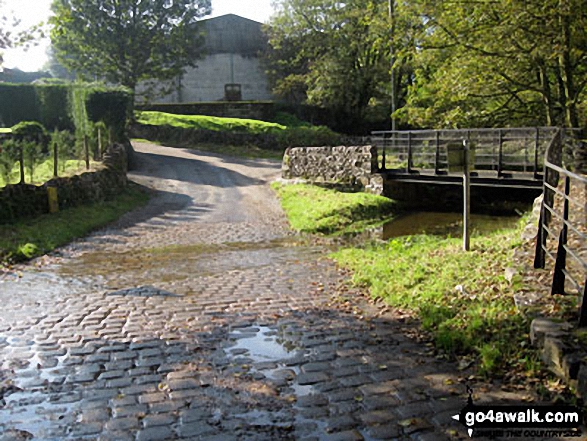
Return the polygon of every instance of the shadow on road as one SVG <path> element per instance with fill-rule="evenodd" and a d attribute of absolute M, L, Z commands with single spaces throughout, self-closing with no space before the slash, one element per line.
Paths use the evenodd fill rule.
<path fill-rule="evenodd" d="M 331 308 L 317 308 L 281 314 L 270 307 L 261 315 L 246 312 L 222 313 L 201 310 L 187 298 L 153 294 L 148 290 L 133 296 L 132 289 L 107 295 L 111 306 L 106 313 L 93 312 L 80 319 L 65 316 L 49 315 L 17 338 L 9 332 L 2 340 L 0 350 L 14 387 L 3 389 L 5 405 L 0 411 L 0 421 L 5 432 L 22 430 L 32 434 L 38 439 L 67 439 L 80 436 L 133 437 L 155 439 L 195 438 L 201 436 L 222 436 L 226 439 L 275 440 L 347 438 L 351 432 L 366 439 L 399 438 L 427 434 L 445 440 L 449 430 L 462 436 L 464 432 L 451 418 L 465 403 L 465 388 L 456 381 L 454 366 L 436 360 L 425 353 L 425 346 L 402 335 L 400 322 L 382 318 L 366 320 Z M 52 326 L 59 322 L 59 335 L 68 336 L 67 341 L 55 338 Z M 93 326 L 97 330 L 95 338 L 87 331 Z M 20 356 L 14 356 L 13 346 L 18 347 Z"/>
<path fill-rule="evenodd" d="M 135 155 L 137 166 L 132 173 L 134 175 L 152 177 L 163 179 L 176 180 L 201 185 L 206 185 L 224 188 L 260 185 L 264 183 L 262 180 L 250 177 L 230 169 L 222 167 L 194 158 L 184 158 L 152 153 L 136 152 Z"/>

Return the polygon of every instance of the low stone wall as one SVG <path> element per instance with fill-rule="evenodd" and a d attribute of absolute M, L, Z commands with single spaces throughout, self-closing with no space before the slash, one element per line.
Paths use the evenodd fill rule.
<path fill-rule="evenodd" d="M 0 190 L 0 223 L 9 223 L 21 218 L 37 216 L 49 212 L 47 188 L 52 187 L 57 188 L 59 208 L 64 209 L 88 203 L 105 201 L 113 198 L 121 192 L 127 185 L 127 170 L 128 160 L 127 147 L 123 145 L 114 145 L 109 148 L 104 156 L 102 164 L 98 170 L 85 172 L 75 176 L 51 179 L 41 186 L 27 184 L 23 185 L 18 184 L 6 186 Z"/>
<path fill-rule="evenodd" d="M 365 188 L 369 185 L 373 176 L 377 171 L 377 148 L 370 146 L 340 146 L 336 147 L 302 147 L 288 148 L 285 153 L 282 165 L 282 178 L 287 179 L 301 178 L 314 182 L 352 184 L 359 184 Z"/>
<path fill-rule="evenodd" d="M 275 106 L 273 102 L 256 102 L 240 101 L 234 102 L 222 101 L 220 102 L 177 103 L 168 104 L 166 103 L 160 104 L 136 105 L 137 110 L 150 111 L 156 111 L 175 114 L 192 115 L 205 115 L 221 117 L 228 117 L 258 119 L 266 121 L 273 121 L 275 117 Z"/>
<path fill-rule="evenodd" d="M 133 138 L 139 138 L 162 142 L 171 144 L 175 146 L 192 146 L 200 143 L 204 143 L 222 145 L 254 145 L 260 148 L 266 149 L 279 150 L 281 144 L 277 136 L 270 134 L 254 134 L 219 131 L 173 127 L 168 125 L 151 125 L 134 123 L 130 129 L 130 133 Z"/>

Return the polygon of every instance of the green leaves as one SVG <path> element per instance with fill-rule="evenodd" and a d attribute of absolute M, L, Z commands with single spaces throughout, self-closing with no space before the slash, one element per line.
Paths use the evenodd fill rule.
<path fill-rule="evenodd" d="M 270 76 L 276 93 L 293 102 L 302 102 L 330 108 L 353 119 L 359 120 L 363 117 L 372 98 L 384 97 L 379 86 L 387 81 L 389 67 L 388 28 L 386 21 L 386 1 L 362 0 L 344 3 L 330 0 L 283 0 L 278 3 L 279 9 L 268 30 L 271 48 L 267 56 Z"/>
<path fill-rule="evenodd" d="M 186 65 L 193 65 L 200 54 L 202 41 L 196 22 L 198 18 L 210 13 L 210 0 L 176 0 L 172 1 L 158 0 L 148 2 L 137 0 L 54 0 L 51 38 L 58 59 L 66 67 L 83 76 L 96 76 L 128 87 L 133 90 L 140 81 L 150 79 L 168 80 L 178 75 Z"/>
<path fill-rule="evenodd" d="M 413 13 L 423 16 L 426 29 L 419 42 L 422 49 L 414 53 L 416 73 L 414 86 L 410 90 L 408 105 L 401 115 L 408 121 L 422 126 L 453 127 L 541 125 L 563 125 L 577 127 L 579 123 L 578 103 L 584 101 L 584 90 L 587 77 L 587 48 L 584 35 L 587 18 L 583 2 L 576 0 L 543 0 L 535 3 L 518 0 L 501 0 L 489 2 L 440 2 L 429 0 L 418 0 L 411 4 Z"/>

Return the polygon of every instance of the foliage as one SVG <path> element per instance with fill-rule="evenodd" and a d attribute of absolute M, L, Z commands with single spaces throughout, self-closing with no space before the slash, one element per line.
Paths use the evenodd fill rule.
<path fill-rule="evenodd" d="M 14 139 L 6 139 L 0 146 L 0 184 L 9 182 L 11 174 L 14 168 L 15 164 L 19 159 L 20 155 L 20 144 Z M 17 181 L 20 180 L 20 176 L 18 176 Z"/>
<path fill-rule="evenodd" d="M 21 21 L 13 17 L 2 15 L 3 0 L 0 0 L 0 67 L 2 64 L 3 59 L 1 50 L 13 47 L 22 46 L 27 47 L 36 39 L 43 35 L 39 26 L 35 26 L 29 29 L 23 30 L 15 33 L 13 30 L 18 27 Z"/>
<path fill-rule="evenodd" d="M 159 125 L 167 125 L 184 128 L 206 130 L 234 132 L 252 133 L 256 134 L 263 133 L 275 133 L 282 130 L 285 130 L 285 126 L 279 124 L 256 120 L 248 119 L 218 117 L 201 115 L 182 115 L 150 111 L 137 112 L 137 122 L 144 124 Z"/>
<path fill-rule="evenodd" d="M 275 149 L 284 149 L 291 146 L 311 146 L 334 145 L 339 144 L 341 140 L 340 135 L 323 126 L 301 126 L 290 128 L 280 124 L 257 120 L 247 119 L 218 117 L 201 115 L 181 115 L 150 111 L 137 112 L 137 123 L 155 126 L 167 126 L 198 131 L 208 131 L 259 135 L 252 142 L 264 146 L 269 141 Z"/>
<path fill-rule="evenodd" d="M 100 228 L 118 218 L 123 214 L 145 204 L 149 197 L 142 191 L 134 187 L 129 187 L 129 189 L 114 200 L 97 204 L 82 206 L 65 210 L 55 214 L 41 216 L 37 218 L 23 221 L 10 225 L 0 225 L 0 263 L 5 263 L 23 260 L 48 252 L 71 241 L 76 238 L 83 237 L 93 230 Z"/>
<path fill-rule="evenodd" d="M 85 166 L 85 162 L 81 160 L 83 154 L 82 145 L 76 142 L 75 135 L 69 131 L 59 131 L 55 130 L 51 135 L 50 146 L 57 145 L 57 150 L 58 172 L 59 176 L 65 176 L 74 174 Z M 44 182 L 51 177 L 39 171 L 35 182 Z M 54 150 L 52 147 L 51 152 L 52 156 L 51 161 L 46 161 L 52 165 L 51 174 L 54 170 L 53 166 L 54 156 Z"/>
<path fill-rule="evenodd" d="M 368 287 L 373 297 L 385 299 L 392 306 L 409 309 L 417 313 L 425 329 L 431 332 L 438 347 L 452 356 L 467 356 L 472 354 L 478 358 L 482 373 L 502 373 L 517 363 L 523 356 L 527 338 L 528 323 L 524 317 L 517 312 L 512 296 L 517 287 L 504 279 L 504 269 L 511 265 L 513 249 L 520 245 L 521 228 L 492 233 L 485 237 L 473 237 L 472 242 L 472 252 L 462 253 L 460 240 L 429 236 L 409 236 L 393 240 L 383 245 L 372 245 L 362 249 L 345 249 L 334 254 L 335 261 L 354 271 L 353 283 Z M 460 284 L 462 289 L 455 289 Z"/>
<path fill-rule="evenodd" d="M 21 121 L 29 120 L 40 121 L 41 119 L 38 97 L 34 85 L 26 84 L 20 84 L 0 83 L 0 125 L 7 126 L 12 126 Z"/>
<path fill-rule="evenodd" d="M 132 96 L 127 89 L 121 88 L 117 89 L 109 88 L 93 88 L 89 90 L 85 100 L 85 106 L 88 118 L 91 122 L 96 123 L 102 122 L 108 127 L 113 128 L 119 140 L 123 133 L 132 108 Z"/>
<path fill-rule="evenodd" d="M 171 2 L 164 0 L 147 1 L 131 0 L 106 0 L 98 2 L 90 0 L 54 0 L 52 9 L 55 15 L 49 20 L 52 25 L 51 39 L 57 58 L 67 69 L 75 71 L 80 75 L 94 75 L 107 81 L 123 85 L 134 91 L 140 81 L 149 79 L 170 80 L 180 74 L 187 65 L 193 66 L 201 51 L 202 39 L 195 24 L 197 19 L 210 13 L 210 0 L 178 0 Z"/>
<path fill-rule="evenodd" d="M 480 127 L 545 125 L 584 126 L 587 113 L 585 96 L 587 84 L 587 10 L 582 0 L 543 0 L 535 2 L 508 0 L 457 2 L 440 2 L 436 0 L 414 0 L 409 2 L 361 0 L 354 2 L 340 2 L 328 0 L 279 0 L 277 13 L 267 29 L 271 44 L 266 57 L 267 70 L 276 94 L 289 102 L 317 104 L 334 110 L 340 118 L 352 126 L 373 108 L 388 108 L 390 101 L 394 101 L 395 115 L 404 125 L 424 127 Z"/>
<path fill-rule="evenodd" d="M 413 15 L 420 16 L 425 27 L 418 44 L 420 49 L 414 53 L 416 69 L 415 82 L 411 89 L 407 107 L 402 112 L 403 119 L 421 126 L 464 127 L 507 125 L 561 125 L 580 127 L 579 108 L 585 97 L 585 87 L 587 83 L 587 41 L 584 30 L 587 25 L 587 13 L 581 0 L 546 0 L 535 2 L 501 0 L 489 2 L 439 2 L 432 0 L 419 0 L 410 3 Z"/>
<path fill-rule="evenodd" d="M 284 112 L 276 112 L 273 123 L 274 122 L 281 125 L 289 127 L 310 127 L 311 124 L 298 118 L 297 116 L 290 113 Z"/>
<path fill-rule="evenodd" d="M 13 137 L 30 141 L 33 141 L 41 144 L 41 146 L 46 146 L 47 140 L 47 133 L 44 126 L 40 123 L 35 121 L 22 121 L 12 127 L 12 132 Z"/>
<path fill-rule="evenodd" d="M 127 113 L 132 101 L 128 88 L 110 87 L 95 83 L 69 83 L 57 84 L 46 81 L 40 84 L 30 85 L 17 85 L 6 83 L 0 83 L 0 123 L 13 125 L 23 121 L 35 121 L 41 123 L 50 130 L 75 130 L 79 138 L 91 132 L 93 122 L 103 121 L 118 134 L 123 133 L 126 125 Z"/>
<path fill-rule="evenodd" d="M 275 85 L 274 92 L 292 102 L 306 102 L 334 108 L 338 111 L 358 118 L 362 116 L 372 97 L 378 94 L 377 88 L 386 74 L 389 64 L 384 62 L 386 55 L 386 29 L 379 17 L 385 17 L 385 6 L 387 2 L 362 0 L 345 4 L 328 0 L 283 0 L 277 3 L 278 11 L 267 28 L 271 47 L 267 57 L 270 77 Z"/>
<path fill-rule="evenodd" d="M 59 176 L 69 176 L 74 174 L 85 167 L 85 162 L 80 160 L 82 156 L 81 145 L 76 142 L 74 134 L 68 131 L 59 131 L 55 130 L 47 137 L 48 141 L 44 147 L 36 142 L 31 142 L 13 137 L 2 141 L 0 148 L 0 187 L 9 184 L 14 184 L 20 182 L 20 170 L 18 162 L 20 157 L 20 152 L 22 148 L 26 167 L 29 172 L 28 183 L 41 184 L 52 178 L 54 173 L 54 143 L 58 148 L 58 170 Z M 50 147 L 48 152 L 46 146 Z"/>
<path fill-rule="evenodd" d="M 334 235 L 359 232 L 368 227 L 379 224 L 383 221 L 389 221 L 397 205 L 391 200 L 384 197 L 360 192 L 356 193 L 346 193 L 310 185 L 283 185 L 275 183 L 272 186 L 279 196 L 283 207 L 293 229 L 303 232 Z"/>
<path fill-rule="evenodd" d="M 393 15 L 389 10 L 390 1 L 384 0 L 361 0 L 353 2 L 337 2 L 330 0 L 279 0 L 277 12 L 267 29 L 270 41 L 270 47 L 265 57 L 268 73 L 276 94 L 289 102 L 314 104 L 332 109 L 350 125 L 360 125 L 373 107 L 388 108 L 391 101 L 391 81 L 390 70 L 394 71 L 394 83 L 396 107 L 405 102 L 406 91 L 413 79 L 410 62 L 421 23 L 419 19 L 408 14 L 409 8 L 402 2 L 393 2 Z"/>
<path fill-rule="evenodd" d="M 40 109 L 40 120 L 48 130 L 58 129 L 59 130 L 73 130 L 73 123 L 68 113 L 69 105 L 68 93 L 69 85 L 65 84 L 58 84 L 45 82 L 41 85 L 34 86 L 38 97 Z"/>

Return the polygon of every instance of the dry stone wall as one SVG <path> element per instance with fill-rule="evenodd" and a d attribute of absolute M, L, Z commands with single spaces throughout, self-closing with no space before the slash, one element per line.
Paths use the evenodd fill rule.
<path fill-rule="evenodd" d="M 287 179 L 293 179 L 300 178 L 315 182 L 350 184 L 359 184 L 365 187 L 369 186 L 374 174 L 378 172 L 377 155 L 377 148 L 372 146 L 340 146 L 336 147 L 298 147 L 286 149 L 282 165 L 282 178 Z"/>
<path fill-rule="evenodd" d="M 86 172 L 71 177 L 53 178 L 41 186 L 14 184 L 0 189 L 0 224 L 9 223 L 22 218 L 38 216 L 49 212 L 47 188 L 52 187 L 57 188 L 59 208 L 64 209 L 87 203 L 105 201 L 113 198 L 121 192 L 127 185 L 127 174 L 128 157 L 127 148 L 123 145 L 115 145 L 110 147 L 104 156 L 102 164 L 98 170 Z"/>

